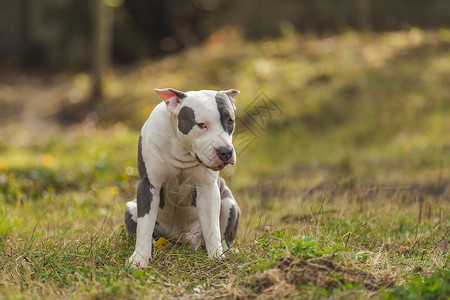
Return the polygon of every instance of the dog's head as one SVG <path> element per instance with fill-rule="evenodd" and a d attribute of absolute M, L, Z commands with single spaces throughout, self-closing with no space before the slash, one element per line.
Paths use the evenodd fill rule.
<path fill-rule="evenodd" d="M 197 91 L 181 92 L 170 88 L 165 89 L 155 89 L 156 93 L 165 103 L 168 110 L 177 117 L 177 130 L 185 136 L 191 148 L 190 151 L 200 163 L 215 171 L 221 170 L 229 164 L 235 164 L 236 160 L 236 155 L 235 150 L 232 144 L 232 135 L 235 125 L 235 102 L 234 97 L 239 94 L 239 91 L 233 89 L 224 91 L 213 91 L 207 90 Z"/>

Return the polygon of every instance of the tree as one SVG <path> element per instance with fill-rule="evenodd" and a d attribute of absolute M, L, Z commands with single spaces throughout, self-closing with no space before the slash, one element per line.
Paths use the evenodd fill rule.
<path fill-rule="evenodd" d="M 92 95 L 91 93 L 90 104 L 91 108 L 96 106 L 103 102 L 104 91 L 103 90 L 103 83 L 105 75 L 109 68 L 111 60 L 112 23 L 111 20 L 112 18 L 111 9 L 105 5 L 103 0 L 91 0 L 92 9 L 91 7 L 92 14 L 91 14 L 93 30 L 92 38 L 91 69 L 93 84 Z"/>

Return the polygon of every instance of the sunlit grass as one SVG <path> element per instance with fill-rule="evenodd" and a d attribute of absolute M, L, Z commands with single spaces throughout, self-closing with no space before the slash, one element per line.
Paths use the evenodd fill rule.
<path fill-rule="evenodd" d="M 357 283 L 347 282 L 332 288 L 279 282 L 279 286 L 263 286 L 261 276 L 267 276 L 284 257 L 322 258 L 339 265 L 364 271 L 397 284 L 405 284 L 415 276 L 424 277 L 450 265 L 448 242 L 450 225 L 448 199 L 450 140 L 450 88 L 446 80 L 450 74 L 449 30 L 432 32 L 417 30 L 378 34 L 350 32 L 325 39 L 297 34 L 288 28 L 282 38 L 247 43 L 232 28 L 218 32 L 204 45 L 161 60 L 145 62 L 129 70 L 119 70 L 107 78 L 106 89 L 108 105 L 99 112 L 97 123 L 88 120 L 79 125 L 57 127 L 45 132 L 23 131 L 23 124 L 13 122 L 6 127 L 0 149 L 0 296 L 8 298 L 51 298 L 82 299 L 91 297 L 136 298 L 168 295 L 188 298 L 227 297 L 257 297 L 260 291 L 268 292 L 267 297 L 339 298 L 384 297 L 382 290 L 370 291 Z M 243 213 L 235 250 L 222 261 L 209 260 L 204 250 L 193 252 L 179 244 L 155 250 L 149 269 L 133 269 L 126 263 L 134 248 L 122 224 L 125 203 L 135 197 L 138 176 L 136 162 L 139 129 L 157 102 L 152 89 L 170 86 L 181 90 L 238 88 L 242 92 L 237 98 L 237 114 L 254 133 L 252 143 L 240 145 L 237 166 L 224 172 Z M 263 116 L 263 124 L 251 119 L 247 112 L 258 105 L 257 98 L 261 91 L 279 107 L 276 114 Z M 85 74 L 78 74 L 65 84 L 80 91 L 71 93 L 85 98 L 90 88 Z"/>

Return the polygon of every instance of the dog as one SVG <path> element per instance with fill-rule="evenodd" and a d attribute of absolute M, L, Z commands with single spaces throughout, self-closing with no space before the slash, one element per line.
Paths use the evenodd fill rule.
<path fill-rule="evenodd" d="M 138 144 L 138 168 L 140 179 L 137 192 L 137 199 L 126 203 L 125 222 L 129 234 L 136 236 L 136 243 L 134 252 L 129 259 L 131 266 L 146 266 L 152 258 L 152 246 L 154 238 L 163 237 L 171 241 L 190 244 L 191 249 L 195 250 L 204 245 L 210 258 L 222 258 L 235 238 L 240 218 L 240 209 L 232 193 L 219 173 L 225 166 L 236 164 L 236 152 L 232 143 L 232 136 L 235 126 L 235 98 L 240 92 L 234 89 L 219 91 L 204 90 L 183 92 L 170 88 L 154 90 L 162 102 L 156 106 L 142 128 Z"/>

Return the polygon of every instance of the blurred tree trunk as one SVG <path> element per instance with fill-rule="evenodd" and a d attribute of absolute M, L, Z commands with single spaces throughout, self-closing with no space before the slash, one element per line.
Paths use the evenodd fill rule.
<path fill-rule="evenodd" d="M 371 14 L 371 5 L 370 0 L 358 0 L 357 6 L 356 7 L 358 16 L 357 18 L 359 27 L 364 29 L 368 29 L 368 30 L 372 29 Z"/>
<path fill-rule="evenodd" d="M 21 14 L 22 22 L 21 39 L 21 43 L 20 56 L 24 62 L 25 61 L 29 58 L 28 57 L 27 49 L 29 49 L 30 29 L 30 5 L 29 0 L 22 0 L 21 3 Z"/>
<path fill-rule="evenodd" d="M 105 6 L 103 0 L 90 0 L 92 7 L 92 14 L 91 14 L 93 30 L 92 39 L 91 68 L 93 83 L 93 87 L 90 102 L 90 107 L 92 108 L 102 103 L 104 95 L 103 84 L 104 78 L 109 68 L 111 59 L 112 18 L 111 9 Z"/>

